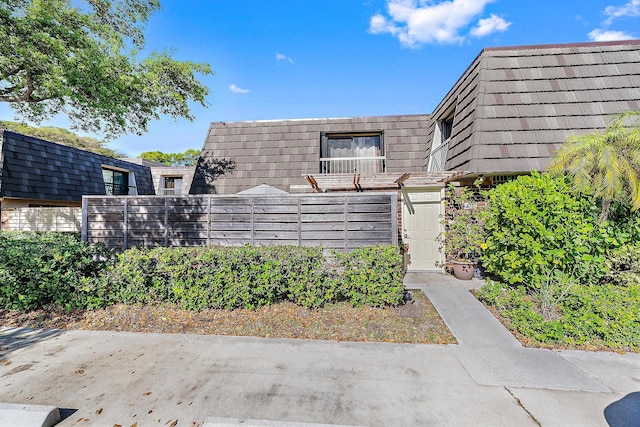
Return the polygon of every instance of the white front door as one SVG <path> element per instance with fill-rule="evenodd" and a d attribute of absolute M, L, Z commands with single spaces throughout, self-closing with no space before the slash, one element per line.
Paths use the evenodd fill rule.
<path fill-rule="evenodd" d="M 437 239 L 441 229 L 440 222 L 443 209 L 440 190 L 433 191 L 406 191 L 415 212 L 411 214 L 407 205 L 403 202 L 403 242 L 408 245 L 408 252 L 407 271 L 438 271 L 442 269 L 435 264 L 441 262 L 441 256 Z"/>

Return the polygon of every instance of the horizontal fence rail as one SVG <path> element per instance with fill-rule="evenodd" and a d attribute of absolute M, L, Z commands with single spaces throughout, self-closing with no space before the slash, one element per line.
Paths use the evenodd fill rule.
<path fill-rule="evenodd" d="M 305 246 L 322 246 L 328 248 L 347 250 L 357 247 L 398 243 L 397 193 L 344 194 L 329 194 L 266 196 L 227 196 L 211 195 L 178 197 L 148 196 L 127 196 L 119 197 L 87 196 L 83 198 L 82 218 L 83 224 L 82 231 L 83 239 L 91 243 L 101 243 L 111 248 L 124 249 L 136 246 L 237 246 L 246 244 L 259 245 L 272 245 L 281 244 Z"/>
<path fill-rule="evenodd" d="M 20 208 L 3 208 L 1 215 L 2 219 L 1 230 L 6 231 L 44 231 L 67 232 L 80 232 L 82 223 L 82 211 L 80 207 L 24 207 Z"/>

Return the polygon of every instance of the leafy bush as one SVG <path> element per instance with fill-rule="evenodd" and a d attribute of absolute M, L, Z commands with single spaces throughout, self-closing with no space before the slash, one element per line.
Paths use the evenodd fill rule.
<path fill-rule="evenodd" d="M 622 285 L 640 285 L 640 245 L 627 245 L 625 244 L 611 253 L 607 258 L 607 273 L 602 280 L 607 283 Z"/>
<path fill-rule="evenodd" d="M 172 303 L 189 310 L 216 309 L 253 308 L 287 300 L 306 307 L 317 307 L 339 301 L 349 301 L 354 305 L 384 306 L 401 303 L 403 290 L 400 254 L 396 246 L 361 248 L 348 253 L 334 253 L 324 256 L 322 247 L 269 246 L 216 247 L 204 248 L 133 248 L 115 255 L 100 246 L 92 246 L 81 241 L 77 235 L 50 233 L 0 233 L 0 307 L 22 309 L 38 308 L 53 303 L 70 308 L 96 308 L 117 303 L 136 304 Z"/>
<path fill-rule="evenodd" d="M 571 192 L 571 187 L 566 179 L 533 172 L 531 176 L 521 176 L 517 179 L 499 186 L 489 192 L 489 206 L 486 211 L 485 224 L 486 240 L 481 257 L 484 267 L 510 284 L 526 283 L 552 269 L 569 272 L 588 283 L 596 283 L 605 272 L 604 253 L 607 246 L 597 221 L 597 208 L 590 199 L 574 197 Z"/>
<path fill-rule="evenodd" d="M 445 202 L 446 208 L 446 214 L 441 220 L 444 230 L 438 237 L 440 245 L 440 251 L 444 252 L 446 260 L 476 262 L 484 239 L 484 226 L 482 218 L 482 212 L 485 207 L 478 207 L 478 201 L 472 189 L 466 186 L 456 187 L 451 184 L 447 189 Z"/>
<path fill-rule="evenodd" d="M 285 300 L 289 300 L 306 307 L 318 307 L 328 303 L 347 300 L 356 305 L 366 304 L 377 306 L 400 303 L 403 290 L 401 265 L 401 257 L 396 246 L 357 249 L 349 253 L 334 253 L 331 260 L 324 260 L 322 247 L 269 246 L 257 247 L 247 245 L 240 247 L 130 249 L 118 255 L 116 263 L 104 275 L 100 293 L 106 303 L 126 303 L 153 304 L 161 302 L 175 303 L 186 309 L 199 310 L 207 308 L 254 308 Z"/>
<path fill-rule="evenodd" d="M 572 286 L 563 300 L 559 302 L 556 319 L 545 321 L 539 309 L 539 303 L 534 296 L 530 295 L 524 287 L 509 287 L 504 284 L 488 280 L 478 293 L 478 298 L 488 304 L 494 306 L 501 315 L 509 321 L 510 327 L 536 343 L 576 345 L 599 348 L 640 350 L 640 285 L 621 286 L 607 284 Z"/>
<path fill-rule="evenodd" d="M 402 299 L 404 290 L 402 264 L 402 258 L 396 246 L 388 246 L 384 247 L 363 247 L 350 252 L 334 254 L 337 268 L 333 270 L 333 281 L 343 282 L 339 286 L 341 298 L 349 301 L 354 306 L 366 305 L 379 307 L 398 304 Z"/>
<path fill-rule="evenodd" d="M 81 241 L 77 234 L 16 232 L 1 232 L 0 237 L 0 308 L 27 309 L 39 307 L 52 303 L 71 308 L 90 306 L 99 303 L 96 299 L 92 283 L 111 262 L 109 252 L 102 247 L 89 245 Z"/>

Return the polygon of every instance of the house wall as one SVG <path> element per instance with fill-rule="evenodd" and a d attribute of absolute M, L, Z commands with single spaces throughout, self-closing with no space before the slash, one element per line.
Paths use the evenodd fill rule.
<path fill-rule="evenodd" d="M 436 122 L 449 105 L 458 103 L 452 138 L 446 162 L 446 170 L 456 170 L 487 174 L 508 174 L 545 169 L 553 154 L 569 136 L 589 133 L 604 129 L 613 113 L 631 110 L 640 110 L 640 40 L 610 42 L 496 48 L 484 49 L 436 109 L 430 122 L 429 148 Z"/>
<path fill-rule="evenodd" d="M 220 122 L 212 123 L 205 141 L 191 189 L 191 194 L 232 194 L 264 183 L 289 192 L 292 186 L 306 185 L 304 174 L 319 175 L 320 143 L 321 133 L 383 131 L 386 150 L 386 161 L 387 173 L 424 172 L 428 115 L 406 115 L 398 116 L 267 121 L 237 122 Z M 206 179 L 204 172 L 209 161 L 222 158 L 233 160 L 236 164 L 233 172 L 211 182 Z"/>
<path fill-rule="evenodd" d="M 82 211 L 81 207 L 30 207 L 8 208 L 3 205 L 0 216 L 1 222 L 0 230 L 5 231 L 45 231 L 68 232 L 77 232 L 81 231 L 82 217 Z"/>
<path fill-rule="evenodd" d="M 79 203 L 83 195 L 105 195 L 105 187 L 102 175 L 102 164 L 134 172 L 138 195 L 154 195 L 153 184 L 149 167 L 139 165 L 16 133 L 4 130 L 0 134 L 0 197 L 18 199 L 41 200 Z"/>

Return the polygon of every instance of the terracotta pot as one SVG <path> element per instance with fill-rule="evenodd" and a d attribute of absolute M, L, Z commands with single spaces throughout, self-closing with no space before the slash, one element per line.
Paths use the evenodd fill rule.
<path fill-rule="evenodd" d="M 475 262 L 465 261 L 451 261 L 452 268 L 453 270 L 454 276 L 460 280 L 469 280 L 473 278 L 475 270 Z"/>

